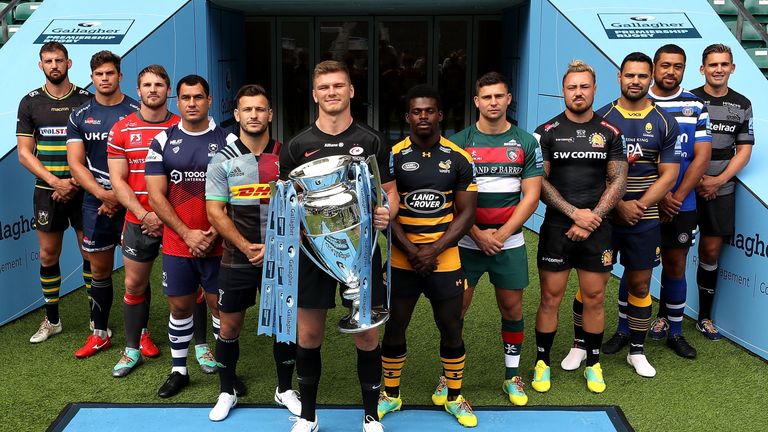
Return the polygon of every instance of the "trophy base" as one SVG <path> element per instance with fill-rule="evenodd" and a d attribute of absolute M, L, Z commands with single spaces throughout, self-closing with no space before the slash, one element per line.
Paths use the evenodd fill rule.
<path fill-rule="evenodd" d="M 382 325 L 389 319 L 389 314 L 388 310 L 371 310 L 371 322 L 369 325 L 361 326 L 357 319 L 359 318 L 359 313 L 355 314 L 354 316 L 348 315 L 343 318 L 339 321 L 339 330 L 341 333 L 350 334 L 360 333 Z"/>

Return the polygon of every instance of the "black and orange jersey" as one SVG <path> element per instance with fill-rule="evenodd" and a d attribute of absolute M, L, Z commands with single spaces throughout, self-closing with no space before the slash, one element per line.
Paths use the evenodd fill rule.
<path fill-rule="evenodd" d="M 477 192 L 472 158 L 467 152 L 445 138 L 441 137 L 440 141 L 426 149 L 413 145 L 409 137 L 395 145 L 392 150 L 391 172 L 395 179 L 400 198 L 400 203 L 397 221 L 403 228 L 409 240 L 415 244 L 430 244 L 441 238 L 454 218 L 454 193 L 458 191 Z M 438 258 L 438 272 L 454 271 L 460 268 L 458 247 L 454 245 L 442 253 Z M 394 246 L 392 252 L 392 264 L 395 268 L 412 269 L 405 253 Z"/>

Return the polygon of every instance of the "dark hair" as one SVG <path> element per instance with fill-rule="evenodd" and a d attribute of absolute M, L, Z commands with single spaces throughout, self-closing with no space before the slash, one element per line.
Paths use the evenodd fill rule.
<path fill-rule="evenodd" d="M 147 66 L 139 72 L 137 79 L 137 86 L 140 86 L 142 77 L 149 73 L 153 74 L 159 77 L 164 80 L 167 86 L 170 87 L 170 79 L 168 74 L 164 67 L 160 65 L 156 64 L 151 65 Z"/>
<path fill-rule="evenodd" d="M 655 65 L 663 53 L 670 54 L 675 54 L 682 55 L 685 63 L 687 59 L 685 51 L 679 46 L 675 44 L 667 44 L 660 47 L 656 52 L 653 61 Z"/>
<path fill-rule="evenodd" d="M 441 100 L 439 92 L 434 88 L 426 84 L 418 84 L 409 89 L 406 95 L 405 100 L 406 107 L 405 105 L 406 112 L 408 112 L 410 108 L 410 104 L 413 99 L 420 98 L 426 98 L 435 99 L 438 110 L 442 109 L 441 108 Z"/>
<path fill-rule="evenodd" d="M 177 84 L 176 89 L 177 97 L 180 91 L 181 85 L 194 86 L 199 84 L 203 87 L 204 93 L 206 97 L 210 95 L 210 88 L 208 82 L 202 77 L 198 75 L 194 74 L 190 74 L 180 79 Z"/>
<path fill-rule="evenodd" d="M 326 60 L 317 64 L 314 69 L 313 74 L 313 85 L 314 81 L 318 76 L 338 72 L 342 72 L 347 76 L 347 80 L 351 83 L 351 80 L 349 70 L 345 64 L 341 62 L 333 60 Z"/>
<path fill-rule="evenodd" d="M 267 100 L 269 107 L 270 99 L 265 89 L 261 85 L 253 84 L 246 84 L 241 87 L 238 91 L 234 99 L 235 105 L 237 107 L 241 98 L 243 97 L 264 96 Z"/>
<path fill-rule="evenodd" d="M 479 93 L 479 89 L 483 87 L 498 84 L 503 84 L 508 92 L 509 90 L 509 86 L 505 77 L 501 74 L 495 71 L 491 71 L 481 76 L 476 82 L 476 94 Z"/>
<path fill-rule="evenodd" d="M 652 71 L 653 69 L 653 63 L 650 57 L 645 54 L 641 52 L 632 52 L 626 56 L 623 60 L 621 64 L 620 71 L 622 71 L 625 64 L 629 62 L 640 62 L 647 63 Z"/>
<path fill-rule="evenodd" d="M 713 44 L 706 47 L 703 52 L 702 57 L 702 65 L 706 65 L 706 59 L 709 54 L 718 53 L 725 53 L 729 55 L 732 63 L 733 61 L 733 55 L 730 47 L 724 44 L 719 43 L 717 44 Z"/>
<path fill-rule="evenodd" d="M 40 59 L 42 60 L 42 54 L 47 52 L 48 53 L 58 51 L 64 52 L 66 58 L 68 59 L 68 51 L 64 45 L 59 42 L 53 41 L 52 42 L 48 42 L 42 45 L 39 52 Z"/>
<path fill-rule="evenodd" d="M 93 55 L 90 61 L 90 67 L 92 72 L 103 65 L 108 63 L 112 63 L 115 67 L 119 74 L 121 70 L 121 58 L 117 55 L 112 52 L 107 50 L 103 50 L 98 52 Z"/>

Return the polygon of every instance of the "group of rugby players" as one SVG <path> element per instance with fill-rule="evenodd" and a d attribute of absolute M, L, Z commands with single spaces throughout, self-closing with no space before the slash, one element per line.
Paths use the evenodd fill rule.
<path fill-rule="evenodd" d="M 331 155 L 375 156 L 389 205 L 375 208 L 373 226 L 393 231 L 390 280 L 374 271 L 372 298 L 376 308 L 387 304 L 385 284 L 391 286 L 390 314 L 381 339 L 377 327 L 353 335 L 364 411 L 363 431 L 382 431 L 381 417 L 401 409 L 400 377 L 407 358 L 406 332 L 421 293 L 429 299 L 440 338 L 441 372 L 432 399 L 466 427 L 477 426 L 477 418 L 461 391 L 466 356 L 462 326 L 480 277 L 488 272 L 500 312 L 505 374 L 502 387 L 513 405 L 528 404 L 519 365 L 524 335 L 522 291 L 530 283 L 522 227 L 542 200 L 548 207 L 540 232 L 537 262 L 542 293 L 535 324 L 537 354 L 531 386 L 540 393 L 551 389 L 550 354 L 558 324 L 558 312 L 572 267 L 577 270 L 579 289 L 573 301 L 574 346 L 560 364 L 563 370 L 577 370 L 584 361 L 587 389 L 599 394 L 607 389 L 599 359 L 601 350 L 610 355 L 629 345 L 627 361 L 640 376 L 652 377 L 657 373 L 644 354 L 645 335 L 665 342 L 679 357 L 694 358 L 697 352 L 681 334 L 686 294 L 686 257 L 700 227 L 698 282 L 700 310 L 696 328 L 712 341 L 721 337 L 711 318 L 720 247 L 734 229 L 734 176 L 748 163 L 753 142 L 751 102 L 727 86 L 735 67 L 729 47 L 719 44 L 708 46 L 701 57 L 705 85 L 689 92 L 680 87 L 686 63 L 686 53 L 676 45 L 661 46 L 653 59 L 638 51 L 625 57 L 618 74 L 621 97 L 595 112 L 596 72 L 582 61 L 572 61 L 562 79 L 565 111 L 528 133 L 509 122 L 506 113 L 512 99 L 505 77 L 492 71 L 477 79 L 475 100 L 479 121 L 447 139 L 441 135 L 442 113 L 439 92 L 424 84 L 412 88 L 405 97 L 410 136 L 391 147 L 381 133 L 353 119 L 349 105 L 355 91 L 344 63 L 325 61 L 316 66 L 311 81 L 319 118 L 283 145 L 270 138 L 272 111 L 267 93 L 259 85 L 243 85 L 234 100 L 239 136 L 226 133 L 207 115 L 212 101 L 207 81 L 194 74 L 180 79 L 175 88 L 180 118 L 167 110 L 172 83 L 161 65 L 146 66 L 137 76 L 139 103 L 120 92 L 120 57 L 103 50 L 90 59 L 94 94 L 70 84 L 66 74 L 71 65 L 65 46 L 50 42 L 40 49 L 40 65 L 47 83 L 21 100 L 17 132 L 20 160 L 36 177 L 34 204 L 41 255 L 40 278 L 47 316 L 29 341 L 39 343 L 62 330 L 58 309 L 62 234 L 70 224 L 78 233 L 91 309 L 92 333 L 75 355 L 84 359 L 112 346 L 108 319 L 113 298 L 112 275 L 114 247 L 121 243 L 125 269 L 124 317 L 126 346 L 111 374 L 122 378 L 147 358 L 160 354 L 148 333 L 150 271 L 162 245 L 163 288 L 170 310 L 168 329 L 173 369 L 157 395 L 171 398 L 190 383 L 185 359 L 194 336 L 198 361 L 205 372 L 219 372 L 220 395 L 208 418 L 223 421 L 247 389 L 235 374 L 246 310 L 255 304 L 261 281 L 270 181 L 283 180 L 299 165 Z M 272 343 L 278 383 L 274 400 L 297 416 L 292 431 L 318 431 L 316 404 L 327 310 L 334 307 L 338 283 L 302 253 L 299 268 L 297 344 Z M 605 287 L 617 256 L 624 268 L 618 296 L 619 322 L 616 333 L 603 344 Z M 652 323 L 649 289 L 652 269 L 663 264 L 659 313 Z M 206 344 L 206 303 L 211 312 L 216 343 L 215 358 Z M 373 258 L 374 268 L 382 268 L 378 248 Z M 299 392 L 291 389 L 295 363 Z"/>

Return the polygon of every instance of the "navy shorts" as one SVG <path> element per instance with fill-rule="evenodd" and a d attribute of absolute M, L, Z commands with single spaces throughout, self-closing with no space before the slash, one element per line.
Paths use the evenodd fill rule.
<path fill-rule="evenodd" d="M 644 270 L 651 269 L 659 265 L 661 260 L 660 255 L 661 233 L 660 225 L 657 224 L 652 228 L 643 232 L 633 233 L 614 232 L 612 238 L 612 248 L 614 252 L 613 262 L 615 263 L 617 255 L 619 256 L 619 262 L 624 266 L 626 270 Z"/>
<path fill-rule="evenodd" d="M 162 279 L 163 291 L 166 296 L 183 296 L 195 294 L 200 286 L 209 294 L 218 294 L 218 279 L 221 256 L 202 258 L 178 257 L 163 254 Z"/>
<path fill-rule="evenodd" d="M 101 206 L 100 202 L 88 194 L 83 201 L 82 213 L 83 217 L 83 240 L 82 249 L 86 252 L 98 252 L 112 249 L 120 244 L 125 215 L 125 209 L 118 212 L 111 217 L 104 215 L 98 215 L 98 208 Z"/>

